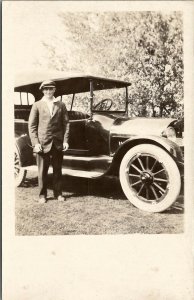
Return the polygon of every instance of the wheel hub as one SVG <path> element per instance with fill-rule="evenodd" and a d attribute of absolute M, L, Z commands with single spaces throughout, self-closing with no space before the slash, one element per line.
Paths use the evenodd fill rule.
<path fill-rule="evenodd" d="M 142 172 L 141 177 L 142 182 L 148 185 L 151 185 L 153 182 L 153 177 L 150 173 L 145 171 L 146 172 Z"/>

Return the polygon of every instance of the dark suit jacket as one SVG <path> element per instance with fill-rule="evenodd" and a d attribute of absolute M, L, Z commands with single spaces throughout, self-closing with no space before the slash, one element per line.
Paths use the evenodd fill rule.
<path fill-rule="evenodd" d="M 33 146 L 38 143 L 40 143 L 43 149 L 43 152 L 46 153 L 50 151 L 53 143 L 59 151 L 63 149 L 63 142 L 68 142 L 69 134 L 69 122 L 68 115 L 65 104 L 61 101 L 53 102 L 54 104 L 53 116 L 51 118 L 50 114 L 49 109 L 46 102 L 42 99 L 39 101 L 34 103 L 31 110 L 29 118 L 29 123 L 28 125 L 30 138 Z"/>

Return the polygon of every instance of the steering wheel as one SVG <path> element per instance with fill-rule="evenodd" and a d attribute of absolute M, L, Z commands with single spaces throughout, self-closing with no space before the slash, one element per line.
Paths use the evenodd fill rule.
<path fill-rule="evenodd" d="M 105 110 L 110 110 L 111 106 L 112 108 L 113 102 L 111 99 L 107 98 L 108 99 L 104 99 L 94 106 L 94 109 L 97 110 L 103 110 L 107 111 Z"/>

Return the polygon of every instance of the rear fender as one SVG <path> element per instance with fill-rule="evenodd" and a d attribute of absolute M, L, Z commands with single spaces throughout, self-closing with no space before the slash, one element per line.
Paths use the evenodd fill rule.
<path fill-rule="evenodd" d="M 20 158 L 21 167 L 25 167 L 27 166 L 34 165 L 35 163 L 35 159 L 33 155 L 33 150 L 29 136 L 26 134 L 24 134 L 15 138 L 15 144 L 17 148 Z"/>

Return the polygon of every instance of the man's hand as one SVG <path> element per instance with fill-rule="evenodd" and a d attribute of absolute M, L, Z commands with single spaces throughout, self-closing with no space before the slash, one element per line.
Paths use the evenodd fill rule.
<path fill-rule="evenodd" d="M 65 142 L 64 144 L 63 142 L 63 150 L 64 152 L 68 150 L 69 146 L 69 144 Z"/>
<path fill-rule="evenodd" d="M 35 144 L 34 148 L 34 152 L 38 153 L 41 152 L 42 152 L 42 146 L 39 144 Z"/>

